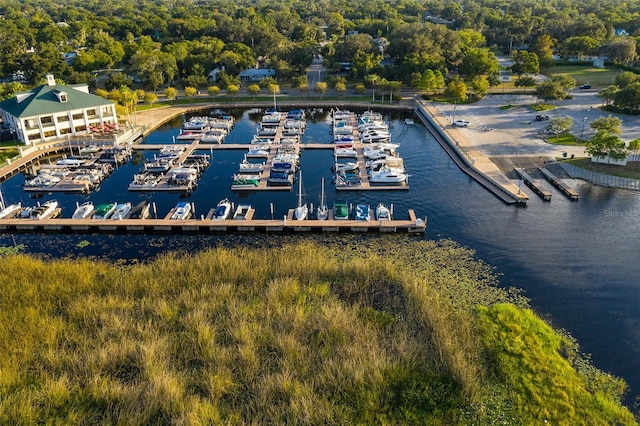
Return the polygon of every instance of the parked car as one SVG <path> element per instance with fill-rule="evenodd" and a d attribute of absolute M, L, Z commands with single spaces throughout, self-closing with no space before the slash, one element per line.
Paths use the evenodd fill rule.
<path fill-rule="evenodd" d="M 590 84 L 584 84 L 579 87 L 581 89 L 591 89 L 592 87 L 592 85 Z"/>
<path fill-rule="evenodd" d="M 453 122 L 454 127 L 455 126 L 460 127 L 468 127 L 470 124 L 470 122 L 465 120 L 459 119 L 458 119 Z"/>
<path fill-rule="evenodd" d="M 544 114 L 539 114 L 537 115 L 536 116 L 536 121 L 544 121 L 549 120 L 549 116 Z"/>

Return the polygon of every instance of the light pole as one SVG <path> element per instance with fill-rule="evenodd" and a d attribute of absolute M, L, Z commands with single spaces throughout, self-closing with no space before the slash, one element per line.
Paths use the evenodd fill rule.
<path fill-rule="evenodd" d="M 581 143 L 583 141 L 583 137 L 584 129 L 587 119 L 587 117 L 584 117 L 583 119 L 583 123 L 581 133 L 580 139 Z"/>

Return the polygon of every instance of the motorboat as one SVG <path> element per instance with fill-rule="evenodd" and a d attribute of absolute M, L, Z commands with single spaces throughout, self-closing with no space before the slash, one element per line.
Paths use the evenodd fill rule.
<path fill-rule="evenodd" d="M 94 215 L 93 213 L 93 219 L 109 219 L 115 211 L 117 203 L 113 203 L 109 203 L 99 204 L 95 207 Z"/>
<path fill-rule="evenodd" d="M 145 171 L 152 173 L 164 173 L 168 171 L 173 165 L 175 159 L 167 158 L 157 158 L 150 162 L 146 163 L 145 167 Z"/>
<path fill-rule="evenodd" d="M 275 172 L 292 173 L 293 173 L 295 168 L 293 163 L 288 161 L 278 161 L 273 163 L 271 167 L 271 171 Z"/>
<path fill-rule="evenodd" d="M 32 210 L 31 210 L 30 214 L 30 218 L 33 219 L 40 220 L 54 217 L 58 211 L 59 214 L 58 206 L 58 202 L 55 200 L 49 200 L 40 205 Z"/>
<path fill-rule="evenodd" d="M 257 134 L 253 136 L 251 141 L 249 142 L 252 144 L 268 145 L 272 144 L 274 139 L 273 137 L 261 136 Z"/>
<path fill-rule="evenodd" d="M 272 185 L 287 185 L 289 186 L 293 184 L 293 174 L 287 171 L 279 171 L 271 170 L 267 179 L 268 183 Z"/>
<path fill-rule="evenodd" d="M 254 163 L 248 162 L 246 158 L 240 163 L 239 168 L 239 172 L 242 173 L 259 173 L 263 171 L 265 166 L 265 162 L 258 163 Z"/>
<path fill-rule="evenodd" d="M 193 140 L 198 139 L 201 135 L 201 133 L 197 131 L 191 131 L 187 130 L 182 132 L 178 135 L 176 137 L 177 140 Z"/>
<path fill-rule="evenodd" d="M 337 172 L 335 178 L 335 185 L 338 187 L 349 187 L 360 186 L 362 185 L 362 181 L 360 177 L 359 173 L 343 172 Z"/>
<path fill-rule="evenodd" d="M 192 207 L 191 203 L 187 202 L 179 202 L 175 207 L 171 216 L 170 215 L 170 220 L 186 220 L 190 218 L 192 213 Z"/>
<path fill-rule="evenodd" d="M 95 211 L 95 205 L 90 201 L 85 202 L 85 203 L 78 205 L 72 215 L 72 219 L 88 219 L 92 217 Z"/>
<path fill-rule="evenodd" d="M 260 175 L 256 174 L 235 174 L 232 178 L 231 189 L 251 189 L 259 186 L 260 182 Z"/>
<path fill-rule="evenodd" d="M 76 167 L 80 166 L 86 163 L 86 159 L 68 158 L 64 158 L 57 161 L 56 160 L 56 165 L 58 165 Z"/>
<path fill-rule="evenodd" d="M 305 114 L 304 110 L 300 109 L 294 109 L 289 111 L 288 110 L 286 117 L 287 119 L 296 120 L 305 120 Z"/>
<path fill-rule="evenodd" d="M 5 207 L 5 208 L 0 211 L 0 219 L 7 219 L 12 218 L 18 215 L 22 209 L 22 207 L 21 203 L 15 203 Z"/>
<path fill-rule="evenodd" d="M 316 210 L 316 218 L 319 220 L 326 220 L 328 217 L 328 207 L 326 204 L 325 194 L 324 189 L 324 178 L 322 178 L 320 202 L 320 204 Z"/>
<path fill-rule="evenodd" d="M 268 111 L 262 116 L 261 121 L 261 123 L 278 124 L 280 121 L 283 115 L 283 113 L 276 111 Z"/>
<path fill-rule="evenodd" d="M 360 133 L 360 138 L 361 142 L 366 143 L 372 143 L 388 141 L 390 138 L 390 134 L 388 131 L 378 130 L 366 130 Z"/>
<path fill-rule="evenodd" d="M 149 172 L 139 174 L 135 174 L 133 177 L 133 181 L 128 185 L 128 190 L 143 190 L 152 189 L 156 187 L 162 178 L 163 176 Z"/>
<path fill-rule="evenodd" d="M 377 205 L 375 212 L 376 219 L 380 221 L 386 221 L 391 220 L 391 212 L 389 208 L 385 205 L 381 203 Z"/>
<path fill-rule="evenodd" d="M 60 177 L 49 175 L 44 173 L 40 173 L 32 179 L 25 181 L 23 185 L 26 188 L 39 188 L 44 189 L 49 188 L 54 186 L 61 181 Z"/>
<path fill-rule="evenodd" d="M 150 213 L 150 209 L 151 205 L 148 201 L 142 201 L 131 208 L 129 219 L 145 219 L 149 217 Z"/>
<path fill-rule="evenodd" d="M 406 173 L 398 173 L 385 167 L 378 171 L 374 171 L 370 173 L 369 178 L 369 182 L 373 184 L 401 184 L 405 183 L 408 177 Z"/>
<path fill-rule="evenodd" d="M 334 137 L 334 143 L 337 144 L 352 144 L 355 142 L 355 138 L 353 136 L 342 135 Z"/>
<path fill-rule="evenodd" d="M 334 136 L 341 135 L 350 135 L 352 134 L 354 129 L 352 125 L 349 124 L 345 121 L 339 121 L 335 123 L 334 122 L 333 131 Z"/>
<path fill-rule="evenodd" d="M 249 213 L 252 209 L 251 205 L 241 204 L 236 208 L 236 209 L 233 216 L 233 220 L 246 220 Z"/>
<path fill-rule="evenodd" d="M 201 130 L 208 126 L 209 122 L 209 117 L 191 117 L 187 122 L 183 123 L 183 129 L 186 130 Z"/>
<path fill-rule="evenodd" d="M 410 125 L 415 124 L 414 120 L 411 118 L 406 118 L 405 120 L 405 124 Z"/>
<path fill-rule="evenodd" d="M 339 200 L 341 201 L 335 201 L 333 205 L 333 214 L 334 220 L 347 220 L 349 216 L 347 203 L 348 202 L 344 201 Z"/>
<path fill-rule="evenodd" d="M 226 132 L 218 129 L 219 130 L 210 130 L 204 133 L 201 137 L 199 141 L 202 143 L 222 143 L 226 134 Z"/>
<path fill-rule="evenodd" d="M 268 158 L 269 154 L 269 148 L 264 146 L 260 146 L 260 147 L 249 149 L 245 156 L 248 158 Z"/>
<path fill-rule="evenodd" d="M 356 158 L 357 154 L 356 150 L 351 147 L 344 147 L 340 148 L 336 146 L 336 148 L 334 148 L 334 156 L 337 158 Z"/>
<path fill-rule="evenodd" d="M 185 152 L 185 147 L 180 145 L 166 145 L 161 148 L 156 158 L 166 158 L 177 159 Z"/>
<path fill-rule="evenodd" d="M 359 221 L 369 221 L 370 219 L 370 206 L 367 204 L 357 204 L 355 210 L 355 219 Z"/>
<path fill-rule="evenodd" d="M 170 184 L 179 186 L 192 185 L 197 181 L 199 172 L 196 168 L 190 167 L 180 167 L 172 169 L 171 174 L 169 181 Z"/>
<path fill-rule="evenodd" d="M 132 206 L 130 202 L 125 202 L 127 203 L 121 203 L 117 204 L 116 208 L 110 219 L 115 220 L 121 220 L 129 218 L 130 213 L 132 208 Z"/>
<path fill-rule="evenodd" d="M 332 111 L 332 117 L 334 121 L 348 119 L 351 117 L 351 112 L 348 110 L 343 110 L 337 109 Z"/>
<path fill-rule="evenodd" d="M 347 171 L 353 171 L 357 170 L 359 166 L 357 161 L 347 161 L 349 162 L 337 163 L 334 165 L 335 171 L 341 172 L 340 171 L 346 172 Z"/>
<path fill-rule="evenodd" d="M 218 203 L 214 211 L 212 219 L 217 220 L 224 220 L 229 219 L 233 211 L 232 205 L 228 198 L 225 198 Z"/>
<path fill-rule="evenodd" d="M 299 172 L 298 199 L 297 206 L 294 210 L 294 218 L 297 220 L 305 220 L 308 215 L 308 207 L 306 203 L 303 203 L 302 182 L 301 171 Z"/>

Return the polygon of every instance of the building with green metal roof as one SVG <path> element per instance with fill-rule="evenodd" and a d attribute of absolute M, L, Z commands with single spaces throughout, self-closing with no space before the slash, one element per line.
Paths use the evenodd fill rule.
<path fill-rule="evenodd" d="M 46 83 L 29 91 L 17 93 L 14 98 L 0 102 L 0 111 L 5 126 L 11 130 L 22 143 L 29 145 L 47 141 L 85 135 L 96 129 L 117 129 L 118 122 L 115 104 L 111 101 L 89 93 L 88 85 L 61 85 L 56 83 L 53 75 L 47 74 Z"/>

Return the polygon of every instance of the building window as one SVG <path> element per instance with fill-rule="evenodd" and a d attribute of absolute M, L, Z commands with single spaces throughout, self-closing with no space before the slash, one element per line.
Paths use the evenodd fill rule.
<path fill-rule="evenodd" d="M 84 114 L 82 113 L 76 113 L 78 114 L 73 114 L 72 118 L 75 120 L 79 120 L 84 119 Z"/>
<path fill-rule="evenodd" d="M 94 109 L 90 109 L 92 110 L 87 110 L 87 115 L 91 117 L 91 116 L 95 116 L 96 114 L 96 110 Z"/>
<path fill-rule="evenodd" d="M 53 123 L 53 119 L 52 116 L 43 116 L 45 117 L 40 117 L 40 122 L 41 120 L 42 125 L 46 125 L 51 124 Z"/>
<path fill-rule="evenodd" d="M 45 138 L 54 137 L 56 136 L 56 134 L 55 130 L 50 130 L 52 131 L 48 131 L 44 132 L 44 136 Z"/>
<path fill-rule="evenodd" d="M 57 117 L 57 121 L 60 123 L 64 122 L 68 122 L 69 120 L 68 114 L 63 116 L 59 116 Z"/>

